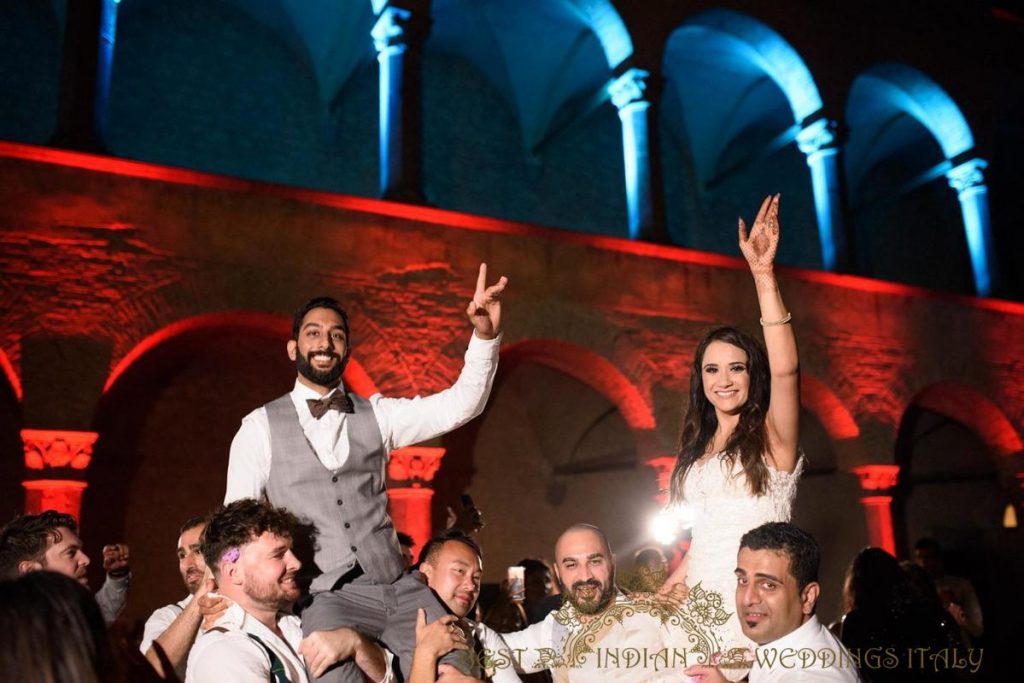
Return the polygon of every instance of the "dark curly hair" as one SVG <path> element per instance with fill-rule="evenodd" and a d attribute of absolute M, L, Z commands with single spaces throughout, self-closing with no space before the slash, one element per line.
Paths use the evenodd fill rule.
<path fill-rule="evenodd" d="M 18 576 L 18 563 L 27 560 L 41 561 L 49 545 L 61 542 L 61 534 L 59 528 L 64 527 L 77 534 L 78 528 L 76 521 L 71 515 L 52 510 L 48 510 L 36 515 L 21 515 L 14 518 L 0 530 L 0 577 L 13 579 Z"/>
<path fill-rule="evenodd" d="M 276 508 L 264 501 L 248 498 L 235 501 L 218 509 L 210 517 L 203 535 L 200 548 L 206 563 L 214 572 L 218 572 L 219 562 L 228 550 L 246 545 L 258 539 L 263 533 L 268 532 L 291 540 L 299 524 L 298 518 L 285 508 Z"/>
<path fill-rule="evenodd" d="M 766 418 L 770 398 L 771 378 L 767 354 L 762 344 L 751 336 L 733 327 L 719 327 L 707 333 L 696 349 L 691 369 L 689 404 L 683 420 L 683 426 L 678 455 L 671 482 L 671 501 L 676 502 L 683 500 L 683 482 L 690 467 L 706 454 L 718 426 L 715 409 L 704 393 L 702 360 L 710 343 L 720 341 L 738 347 L 746 353 L 749 378 L 748 400 L 740 409 L 739 422 L 725 446 L 725 457 L 731 465 L 737 458 L 743 469 L 749 489 L 753 495 L 761 495 L 767 490 L 769 474 L 764 455 L 769 449 L 766 426 Z"/>

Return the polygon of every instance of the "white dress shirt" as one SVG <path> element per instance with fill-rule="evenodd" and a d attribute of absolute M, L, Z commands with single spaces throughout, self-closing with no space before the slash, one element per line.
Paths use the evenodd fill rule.
<path fill-rule="evenodd" d="M 144 656 L 155 640 L 159 638 L 192 601 L 194 595 L 190 594 L 186 598 L 176 603 L 167 605 L 154 611 L 145 623 L 143 636 L 140 646 L 140 650 Z"/>
<path fill-rule="evenodd" d="M 755 649 L 755 663 L 749 674 L 749 683 L 859 683 L 860 678 L 851 655 L 841 642 L 825 627 L 820 623 L 816 616 L 812 616 L 809 620 L 787 635 Z"/>
<path fill-rule="evenodd" d="M 218 620 L 214 628 L 198 636 L 188 658 L 185 683 L 266 683 L 270 680 L 271 662 L 266 651 L 247 634 L 253 634 L 278 657 L 284 666 L 286 676 L 290 683 L 309 683 L 304 663 L 297 651 L 303 635 L 299 618 L 293 615 L 278 615 L 277 626 L 284 637 L 280 637 L 261 622 L 244 611 L 237 603 L 233 603 Z"/>
<path fill-rule="evenodd" d="M 453 386 L 436 394 L 411 399 L 382 397 L 379 393 L 369 397 L 379 427 L 386 452 L 434 438 L 465 424 L 483 411 L 496 372 L 501 336 L 491 340 L 479 339 L 474 332 L 465 355 L 465 363 L 458 379 Z M 271 455 L 269 424 L 266 408 L 260 407 L 245 417 L 232 443 L 230 451 L 225 504 L 246 497 L 261 498 L 270 475 Z M 349 455 L 346 413 L 330 409 L 319 421 L 311 415 L 306 399 L 322 399 L 320 394 L 297 380 L 290 396 L 296 408 L 302 430 L 323 466 L 332 471 L 343 466 Z"/>

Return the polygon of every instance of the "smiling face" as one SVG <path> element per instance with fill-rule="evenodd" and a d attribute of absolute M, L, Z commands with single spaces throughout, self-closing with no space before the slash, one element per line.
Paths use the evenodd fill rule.
<path fill-rule="evenodd" d="M 332 388 L 338 384 L 347 360 L 347 337 L 342 317 L 335 311 L 328 308 L 314 308 L 304 316 L 299 329 L 297 339 L 288 341 L 287 350 L 290 359 L 296 362 L 300 382 L 320 391 Z"/>
<path fill-rule="evenodd" d="M 773 550 L 754 550 L 744 547 L 738 553 L 736 603 L 742 629 L 746 636 L 760 645 L 764 645 L 785 636 L 800 627 L 812 615 L 820 586 L 815 582 L 808 583 L 801 591 L 797 580 L 790 572 L 790 557 L 784 552 Z"/>
<path fill-rule="evenodd" d="M 704 393 L 709 402 L 714 406 L 716 412 L 737 415 L 748 399 L 750 384 L 747 353 L 739 347 L 722 341 L 714 341 L 707 346 L 701 364 L 701 374 Z"/>
<path fill-rule="evenodd" d="M 447 606 L 452 613 L 461 618 L 467 616 L 475 604 L 480 592 L 482 573 L 482 561 L 473 549 L 459 541 L 450 540 L 445 542 L 435 557 L 423 563 L 420 570 L 427 579 L 428 585 Z"/>
<path fill-rule="evenodd" d="M 179 564 L 179 570 L 186 587 L 190 594 L 195 594 L 200 587 L 206 570 L 206 565 L 200 550 L 200 540 L 206 524 L 201 524 L 185 530 L 178 539 L 177 553 Z"/>
<path fill-rule="evenodd" d="M 264 531 L 259 538 L 241 548 L 234 572 L 230 581 L 236 588 L 231 591 L 237 594 L 239 586 L 242 597 L 228 596 L 241 603 L 244 609 L 251 605 L 279 611 L 288 609 L 300 596 L 300 589 L 296 580 L 297 573 L 301 567 L 301 563 L 292 552 L 292 540 Z"/>
<path fill-rule="evenodd" d="M 56 527 L 51 537 L 52 541 L 43 555 L 41 564 L 43 569 L 60 573 L 76 580 L 83 586 L 88 587 L 88 580 L 86 574 L 90 559 L 82 550 L 82 540 L 72 531 L 66 527 Z"/>
<path fill-rule="evenodd" d="M 585 528 L 573 528 L 563 534 L 555 545 L 556 569 L 561 591 L 581 615 L 597 614 L 609 606 L 615 597 L 614 580 L 614 562 L 609 549 L 603 538 L 593 530 Z"/>

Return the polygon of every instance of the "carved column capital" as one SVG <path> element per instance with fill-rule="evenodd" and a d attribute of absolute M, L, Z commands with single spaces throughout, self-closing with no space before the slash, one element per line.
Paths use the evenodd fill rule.
<path fill-rule="evenodd" d="M 428 22 L 418 17 L 412 10 L 394 6 L 388 6 L 380 14 L 371 32 L 376 50 L 382 54 L 395 50 L 401 51 L 412 41 L 424 38 L 427 34 Z"/>
<path fill-rule="evenodd" d="M 900 469 L 898 465 L 872 464 L 852 468 L 852 472 L 858 476 L 862 488 L 866 491 L 875 491 L 884 492 L 896 486 Z"/>
<path fill-rule="evenodd" d="M 24 460 L 26 468 L 30 470 L 44 470 L 50 468 L 69 468 L 75 470 L 86 470 L 91 460 L 94 446 L 99 433 L 64 430 L 47 430 L 25 429 L 20 432 L 24 448 Z"/>
<path fill-rule="evenodd" d="M 441 465 L 441 461 L 446 452 L 446 448 L 438 447 L 413 446 L 395 450 L 391 452 L 388 464 L 388 476 L 392 481 L 401 482 L 411 482 L 411 487 L 419 487 L 426 483 L 431 482 Z"/>
<path fill-rule="evenodd" d="M 945 173 L 949 186 L 960 194 L 974 187 L 983 186 L 985 182 L 984 171 L 988 165 L 985 160 L 979 158 L 975 158 L 960 164 Z"/>
<path fill-rule="evenodd" d="M 796 136 L 797 145 L 801 152 L 808 156 L 825 150 L 837 148 L 839 141 L 837 121 L 822 118 L 815 121 L 803 128 Z"/>
<path fill-rule="evenodd" d="M 647 107 L 650 103 L 650 94 L 648 90 L 650 85 L 651 75 L 648 71 L 637 68 L 631 68 L 608 85 L 608 93 L 615 107 L 621 112 L 631 105 L 641 104 Z"/>

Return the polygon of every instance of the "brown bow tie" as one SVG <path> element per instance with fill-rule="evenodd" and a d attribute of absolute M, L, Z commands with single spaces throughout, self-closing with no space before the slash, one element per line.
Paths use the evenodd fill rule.
<path fill-rule="evenodd" d="M 345 392 L 341 391 L 337 391 L 322 399 L 306 399 L 310 412 L 315 419 L 319 420 L 330 410 L 337 410 L 347 413 L 354 413 L 354 408 L 351 401 Z"/>

